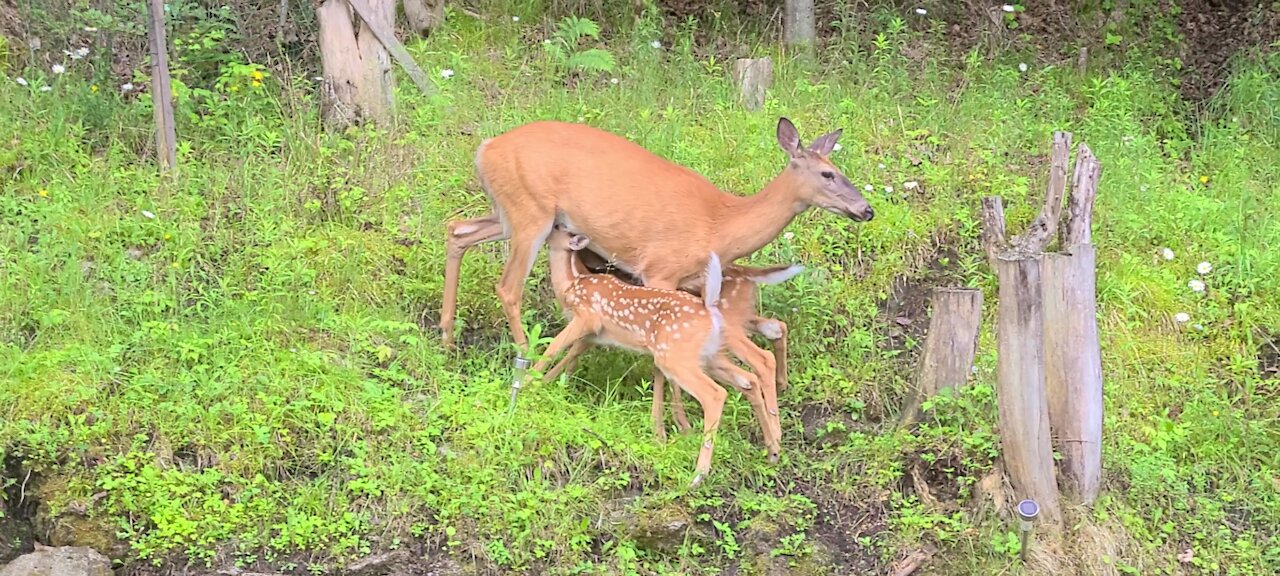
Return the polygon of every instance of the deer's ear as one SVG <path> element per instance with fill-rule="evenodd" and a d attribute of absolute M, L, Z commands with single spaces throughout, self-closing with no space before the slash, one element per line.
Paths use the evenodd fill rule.
<path fill-rule="evenodd" d="M 800 137 L 798 131 L 792 122 L 785 117 L 780 117 L 777 128 L 777 139 L 779 144 L 783 151 L 787 152 L 793 158 L 799 156 L 801 152 L 801 146 Z"/>
<path fill-rule="evenodd" d="M 808 148 L 811 151 L 819 154 L 823 156 L 828 156 L 832 151 L 842 133 L 842 129 L 838 129 L 814 140 Z"/>
<path fill-rule="evenodd" d="M 584 249 L 589 244 L 589 237 L 582 234 L 574 233 L 570 235 L 568 246 L 570 250 L 577 251 Z"/>

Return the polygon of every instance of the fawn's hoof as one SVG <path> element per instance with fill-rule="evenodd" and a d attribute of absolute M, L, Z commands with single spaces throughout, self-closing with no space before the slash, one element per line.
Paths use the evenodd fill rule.
<path fill-rule="evenodd" d="M 693 479 L 691 483 L 690 488 L 695 488 L 699 486 L 703 482 L 705 478 L 705 473 L 701 472 L 698 472 Z"/>
<path fill-rule="evenodd" d="M 767 459 L 769 464 L 773 465 L 778 463 L 780 458 L 779 453 L 774 452 L 769 454 Z"/>

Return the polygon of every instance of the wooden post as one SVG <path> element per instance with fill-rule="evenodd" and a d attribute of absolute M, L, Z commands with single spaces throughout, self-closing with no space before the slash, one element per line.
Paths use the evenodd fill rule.
<path fill-rule="evenodd" d="M 983 244 L 999 284 L 997 339 L 997 400 L 1005 468 L 1018 498 L 1032 498 L 1039 504 L 1042 518 L 1056 527 L 1062 519 L 1053 458 L 1045 362 L 1045 337 L 1044 290 L 1041 265 L 1044 250 L 1058 230 L 1069 160 L 1071 133 L 1054 132 L 1050 175 L 1041 212 L 1026 233 L 1009 241 L 1006 236 L 1002 201 L 996 197 L 983 198 Z"/>
<path fill-rule="evenodd" d="M 918 362 L 913 396 L 902 413 L 900 426 L 908 428 L 919 419 L 919 408 L 925 399 L 935 395 L 942 389 L 959 387 L 966 382 L 972 370 L 976 352 L 981 320 L 983 297 L 981 289 L 935 288 L 932 297 L 932 312 L 923 351 Z"/>
<path fill-rule="evenodd" d="M 771 84 L 773 79 L 772 60 L 768 57 L 756 59 L 738 59 L 735 63 L 734 79 L 739 88 L 743 105 L 748 111 L 757 111 L 764 106 L 767 91 Z"/>
<path fill-rule="evenodd" d="M 816 36 L 814 0 L 784 0 L 784 42 L 788 45 L 811 47 L 815 40 Z"/>
<path fill-rule="evenodd" d="M 162 172 L 176 167 L 176 131 L 173 108 L 171 82 L 167 59 L 167 43 L 165 29 L 164 0 L 149 0 L 150 51 L 152 66 L 152 76 L 151 88 L 153 104 L 153 114 L 156 130 L 156 141 L 159 166 Z"/>
<path fill-rule="evenodd" d="M 1013 488 L 1018 492 L 1017 499 L 1032 498 L 1040 505 L 1041 515 L 1046 521 L 1056 524 L 1061 518 L 1052 451 L 1043 359 L 1043 323 L 1041 281 L 1038 256 L 1003 254 L 996 257 L 995 271 L 999 281 L 997 335 L 997 399 L 1003 457 Z"/>
<path fill-rule="evenodd" d="M 1067 491 L 1086 505 L 1094 503 L 1100 489 L 1103 412 L 1103 384 L 1100 347 L 1096 318 L 1096 253 L 1091 241 L 1092 208 L 1101 167 L 1087 146 L 1082 144 L 1078 153 L 1073 187 L 1068 200 L 1068 219 L 1061 238 L 1064 253 L 1045 255 L 1043 274 L 1045 303 L 1044 308 L 1045 325 L 1051 327 L 1045 333 L 1045 367 L 1051 425 L 1058 448 L 1062 455 L 1061 467 Z"/>

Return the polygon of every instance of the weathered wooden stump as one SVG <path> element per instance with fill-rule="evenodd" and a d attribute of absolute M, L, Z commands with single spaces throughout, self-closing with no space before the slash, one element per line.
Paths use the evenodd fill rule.
<path fill-rule="evenodd" d="M 959 387 L 967 381 L 973 366 L 982 316 L 983 296 L 979 289 L 948 288 L 935 288 L 931 299 L 932 311 L 923 351 L 917 365 L 913 395 L 901 414 L 901 426 L 909 427 L 919 419 L 919 409 L 924 400 L 939 393 L 943 389 Z"/>
<path fill-rule="evenodd" d="M 771 85 L 773 79 L 772 60 L 768 57 L 756 59 L 738 59 L 735 63 L 734 80 L 740 91 L 741 101 L 747 110 L 756 111 L 764 107 L 766 93 Z"/>
<path fill-rule="evenodd" d="M 1051 428 L 1059 451 L 1062 455 L 1061 468 L 1066 490 L 1083 504 L 1092 504 L 1098 495 L 1101 477 L 1101 448 L 1103 417 L 1103 384 L 1100 347 L 1096 318 L 1096 253 L 1091 241 L 1092 208 L 1101 166 L 1086 145 L 1082 144 L 1078 153 L 1072 190 L 1068 200 L 1068 219 L 1060 240 L 1062 253 L 1044 255 L 1042 275 L 1044 284 L 1044 323 L 1050 328 L 1045 331 L 1045 366 Z"/>
<path fill-rule="evenodd" d="M 1049 182 L 1042 210 L 1025 235 L 1007 240 L 1001 198 L 983 198 L 983 244 L 999 283 L 997 396 L 1005 470 L 1018 497 L 1035 499 L 1047 524 L 1059 525 L 1062 519 L 1052 451 L 1055 442 L 1064 455 L 1062 470 L 1070 492 L 1089 505 L 1098 493 L 1101 465 L 1102 391 L 1100 349 L 1096 323 L 1095 257 L 1090 234 L 1093 202 L 1101 167 L 1086 145 L 1080 145 L 1066 224 L 1062 229 L 1062 253 L 1047 254 L 1043 252 L 1059 228 L 1070 153 L 1071 133 L 1055 132 Z"/>

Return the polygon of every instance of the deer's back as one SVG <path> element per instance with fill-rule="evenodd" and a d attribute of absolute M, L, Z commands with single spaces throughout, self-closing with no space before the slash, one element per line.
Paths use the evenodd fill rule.
<path fill-rule="evenodd" d="M 726 194 L 696 172 L 667 160 L 622 137 L 590 126 L 554 121 L 540 121 L 520 126 L 485 142 L 476 161 L 489 192 L 514 223 L 527 216 L 539 227 L 559 210 L 569 228 L 590 236 L 592 251 L 613 256 L 639 271 L 658 262 L 675 266 L 691 274 L 699 271 L 706 256 L 686 248 L 707 242 L 715 235 L 712 226 L 717 208 L 722 206 Z"/>

